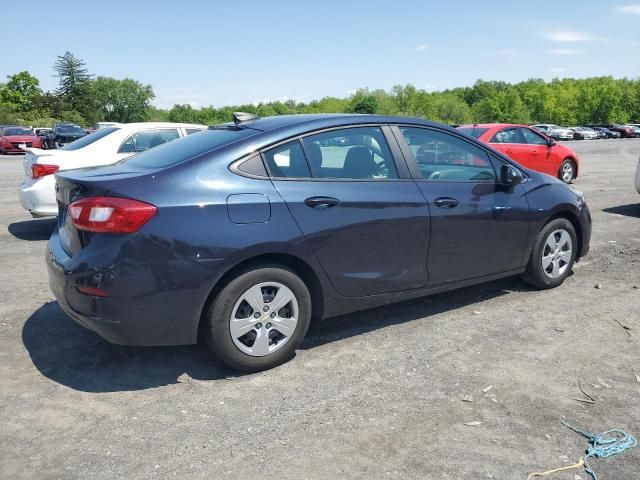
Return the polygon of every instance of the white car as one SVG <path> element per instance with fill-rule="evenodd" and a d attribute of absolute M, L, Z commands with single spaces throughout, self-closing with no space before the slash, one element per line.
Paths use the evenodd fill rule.
<path fill-rule="evenodd" d="M 116 125 L 104 128 L 77 140 L 61 148 L 54 150 L 43 150 L 29 147 L 23 161 L 25 178 L 19 188 L 19 195 L 22 206 L 31 213 L 33 217 L 57 216 L 58 212 L 55 190 L 55 178 L 53 174 L 58 171 L 112 164 L 135 154 L 173 140 L 206 129 L 206 125 L 155 122 Z"/>
<path fill-rule="evenodd" d="M 598 133 L 590 128 L 586 127 L 570 127 L 570 129 L 577 133 L 578 137 L 576 138 L 580 138 L 586 140 L 592 140 L 597 139 L 599 138 Z"/>
<path fill-rule="evenodd" d="M 532 125 L 532 127 L 544 133 L 548 136 L 557 140 L 572 140 L 574 137 L 574 133 L 571 129 L 563 127 L 553 124 L 535 124 L 537 125 Z"/>

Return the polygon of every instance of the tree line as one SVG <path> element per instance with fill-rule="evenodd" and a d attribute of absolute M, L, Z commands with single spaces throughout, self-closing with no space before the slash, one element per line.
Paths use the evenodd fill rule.
<path fill-rule="evenodd" d="M 307 113 L 363 113 L 420 117 L 451 124 L 495 122 L 514 123 L 550 123 L 562 125 L 580 125 L 604 123 L 640 123 L 640 79 L 616 79 L 610 76 L 581 79 L 555 79 L 549 82 L 537 78 L 517 83 L 478 80 L 474 85 L 435 92 L 417 88 L 411 84 L 394 86 L 390 91 L 362 89 L 347 97 L 326 97 L 308 102 L 281 101 L 220 107 L 205 107 L 197 109 L 189 105 L 175 105 L 170 109 L 161 109 L 151 105 L 154 95 L 152 87 L 128 78 L 118 79 L 90 74 L 83 61 L 68 52 L 56 58 L 52 72 L 60 84 L 55 91 L 43 92 L 38 79 L 26 71 L 7 76 L 7 83 L 0 83 L 0 123 L 17 123 L 44 127 L 59 121 L 69 121 L 87 127 L 99 121 L 131 122 L 140 121 L 170 121 L 212 125 L 229 121 L 233 111 L 244 111 L 264 116 Z"/>

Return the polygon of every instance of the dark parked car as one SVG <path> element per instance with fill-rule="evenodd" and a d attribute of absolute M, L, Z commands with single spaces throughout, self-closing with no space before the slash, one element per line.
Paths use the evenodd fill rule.
<path fill-rule="evenodd" d="M 606 128 L 602 127 L 598 127 L 594 126 L 595 127 L 590 127 L 597 132 L 598 132 L 600 138 L 612 139 L 616 139 L 621 137 L 621 136 L 620 132 L 614 131 L 612 131 Z"/>
<path fill-rule="evenodd" d="M 559 286 L 570 273 L 574 262 L 588 252 L 592 220 L 583 196 L 553 177 L 525 169 L 493 148 L 449 127 L 417 119 L 363 115 L 306 115 L 260 118 L 236 114 L 235 121 L 156 147 L 112 166 L 72 170 L 56 174 L 59 220 L 48 244 L 47 259 L 51 289 L 63 309 L 78 322 L 114 343 L 130 345 L 193 344 L 201 333 L 219 359 L 236 368 L 251 371 L 273 367 L 291 357 L 307 331 L 310 321 L 515 275 L 542 289 Z M 333 138 L 349 137 L 349 144 L 339 147 Z"/>
<path fill-rule="evenodd" d="M 622 125 L 616 124 L 600 124 L 598 125 L 589 125 L 591 128 L 595 127 L 599 127 L 606 128 L 611 131 L 620 133 L 622 138 L 632 138 L 636 136 L 635 131 L 631 128 Z"/>
<path fill-rule="evenodd" d="M 51 131 L 47 132 L 43 132 L 43 148 L 50 149 L 60 148 L 74 141 L 87 135 L 84 129 L 76 125 L 69 123 L 62 123 L 54 125 Z"/>

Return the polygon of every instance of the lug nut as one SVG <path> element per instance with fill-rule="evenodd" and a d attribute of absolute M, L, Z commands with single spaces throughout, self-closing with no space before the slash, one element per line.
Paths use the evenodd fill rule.
<path fill-rule="evenodd" d="M 268 329 L 269 329 L 273 326 L 272 325 L 271 323 L 267 323 L 265 327 Z"/>
<path fill-rule="evenodd" d="M 273 311 L 270 315 L 271 318 L 275 318 L 276 317 L 276 313 L 274 312 Z"/>
<path fill-rule="evenodd" d="M 266 312 L 270 309 L 269 308 L 268 306 L 264 306 L 263 309 L 264 312 Z"/>
<path fill-rule="evenodd" d="M 259 318 L 260 316 L 259 312 L 255 312 L 254 314 L 254 318 Z"/>
<path fill-rule="evenodd" d="M 262 324 L 261 323 L 257 323 L 255 326 L 256 329 L 260 329 L 262 328 Z"/>

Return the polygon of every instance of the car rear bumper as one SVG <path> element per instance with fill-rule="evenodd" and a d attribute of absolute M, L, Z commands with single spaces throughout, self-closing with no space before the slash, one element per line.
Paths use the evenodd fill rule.
<path fill-rule="evenodd" d="M 210 271 L 137 234 L 112 238 L 107 242 L 96 242 L 95 248 L 89 246 L 71 258 L 63 248 L 57 229 L 49 240 L 46 256 L 50 288 L 61 308 L 76 322 L 95 332 L 108 341 L 116 344 L 146 346 L 191 344 L 197 342 L 197 332 L 202 310 L 211 289 Z M 80 292 L 78 286 L 89 286 L 102 289 L 108 293 L 107 297 L 90 296 Z"/>
<path fill-rule="evenodd" d="M 19 188 L 19 198 L 23 208 L 29 211 L 32 215 L 41 217 L 46 216 L 58 216 L 58 208 L 55 193 L 55 180 L 53 175 L 52 175 L 35 180 L 26 177 Z"/>

